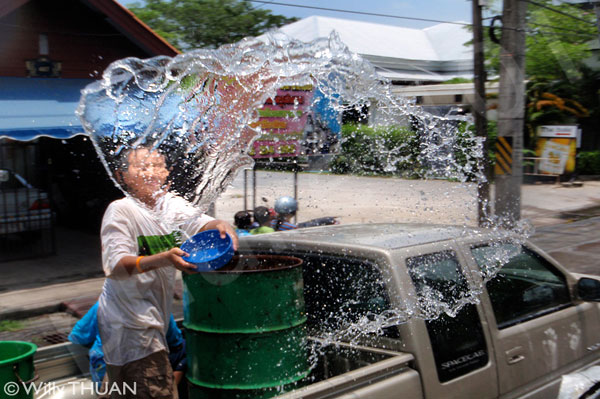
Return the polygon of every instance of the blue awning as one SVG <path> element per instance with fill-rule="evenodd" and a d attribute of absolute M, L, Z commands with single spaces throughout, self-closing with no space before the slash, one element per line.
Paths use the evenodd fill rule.
<path fill-rule="evenodd" d="M 0 138 L 6 137 L 23 141 L 28 141 L 40 136 L 45 136 L 63 139 L 69 138 L 79 134 L 85 134 L 80 122 L 75 113 L 80 97 L 80 90 L 93 81 L 88 79 L 19 78 L 9 77 L 0 77 Z"/>

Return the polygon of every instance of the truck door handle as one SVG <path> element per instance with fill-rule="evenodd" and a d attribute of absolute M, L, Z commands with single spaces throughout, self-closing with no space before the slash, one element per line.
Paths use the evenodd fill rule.
<path fill-rule="evenodd" d="M 521 355 L 517 355 L 507 359 L 508 364 L 515 364 L 525 359 L 525 356 Z"/>
<path fill-rule="evenodd" d="M 510 364 L 515 364 L 525 359 L 525 357 L 522 353 L 522 347 L 519 346 L 506 351 L 505 354 L 507 359 L 507 363 Z"/>

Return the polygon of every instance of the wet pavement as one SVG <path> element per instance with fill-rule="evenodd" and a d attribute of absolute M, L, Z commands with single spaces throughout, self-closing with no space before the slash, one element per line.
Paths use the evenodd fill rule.
<path fill-rule="evenodd" d="M 531 241 L 538 246 L 571 271 L 577 273 L 600 275 L 600 216 L 572 222 L 537 228 L 535 234 L 531 237 Z"/>

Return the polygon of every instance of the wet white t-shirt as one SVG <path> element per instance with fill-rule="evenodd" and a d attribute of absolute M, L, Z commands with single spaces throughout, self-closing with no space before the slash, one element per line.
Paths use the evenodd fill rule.
<path fill-rule="evenodd" d="M 155 215 L 129 198 L 124 198 L 111 203 L 104 214 L 101 231 L 103 269 L 107 277 L 99 300 L 98 317 L 99 328 L 106 363 L 118 366 L 140 359 L 161 350 L 168 350 L 165 336 L 171 311 L 176 269 L 172 266 L 166 266 L 140 274 L 136 273 L 131 275 L 114 273 L 114 268 L 122 257 L 146 255 L 165 251 L 186 239 L 185 235 L 191 236 L 199 231 L 205 224 L 214 219 L 201 213 L 182 198 L 167 194 L 162 197 L 157 206 L 161 211 Z M 184 232 L 183 237 L 179 237 L 177 230 Z"/>

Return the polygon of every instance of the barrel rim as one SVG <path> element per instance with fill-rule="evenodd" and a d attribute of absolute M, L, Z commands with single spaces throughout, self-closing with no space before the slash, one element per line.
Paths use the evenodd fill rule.
<path fill-rule="evenodd" d="M 202 274 L 200 275 L 208 274 L 212 275 L 217 274 L 243 274 L 264 273 L 281 271 L 295 268 L 300 267 L 303 263 L 302 259 L 292 256 L 282 255 L 260 254 L 239 254 L 232 257 L 232 262 L 237 258 L 241 257 L 241 256 L 258 258 L 277 259 L 277 258 L 281 259 L 294 260 L 294 264 L 286 265 L 281 267 L 265 269 L 247 270 L 243 269 L 239 270 L 235 269 L 231 270 L 227 270 L 219 269 L 195 273 L 190 274 Z"/>
<path fill-rule="evenodd" d="M 14 364 L 26 359 L 34 354 L 37 350 L 37 345 L 30 342 L 22 341 L 0 341 L 0 346 L 10 344 L 17 344 L 29 347 L 29 350 L 25 353 L 9 359 L 4 360 L 0 360 L 0 366 L 4 366 L 10 364 Z"/>
<path fill-rule="evenodd" d="M 277 325 L 264 328 L 242 329 L 216 329 L 192 323 L 183 322 L 183 326 L 187 329 L 192 330 L 196 332 L 220 334 L 242 334 L 246 335 L 251 334 L 261 334 L 265 333 L 283 331 L 300 326 L 304 325 L 307 320 L 307 315 L 302 315 L 304 316 L 297 320 L 292 323 L 284 325 Z"/>

